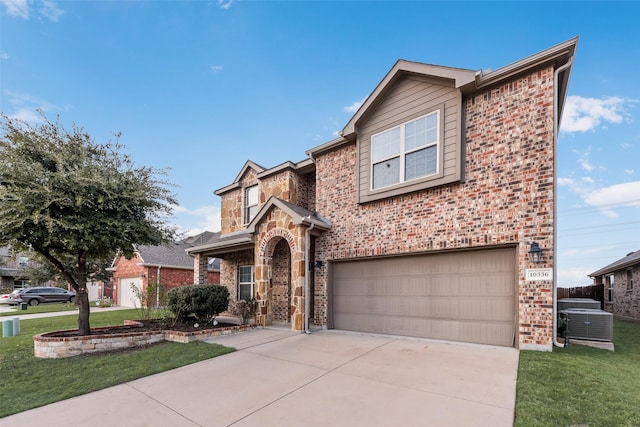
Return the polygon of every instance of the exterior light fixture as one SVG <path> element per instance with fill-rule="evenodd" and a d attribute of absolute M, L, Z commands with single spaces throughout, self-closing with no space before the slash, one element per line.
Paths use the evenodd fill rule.
<path fill-rule="evenodd" d="M 317 270 L 321 269 L 323 265 L 323 261 L 316 261 L 315 263 L 315 267 Z"/>
<path fill-rule="evenodd" d="M 540 248 L 538 243 L 536 242 L 532 242 L 530 248 L 529 252 L 528 252 L 531 263 L 533 263 L 537 264 L 541 262 L 543 249 Z"/>

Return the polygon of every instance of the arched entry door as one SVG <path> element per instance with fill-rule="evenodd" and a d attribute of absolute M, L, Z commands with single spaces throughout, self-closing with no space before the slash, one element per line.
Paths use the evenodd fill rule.
<path fill-rule="evenodd" d="M 273 249 L 271 275 L 270 281 L 273 312 L 273 321 L 279 323 L 287 323 L 291 322 L 292 308 L 291 290 L 292 292 L 291 279 L 291 254 L 289 246 L 286 240 L 281 237 Z"/>

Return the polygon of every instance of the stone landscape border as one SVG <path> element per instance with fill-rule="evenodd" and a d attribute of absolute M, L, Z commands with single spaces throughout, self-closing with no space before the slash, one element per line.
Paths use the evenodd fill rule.
<path fill-rule="evenodd" d="M 92 335 L 80 336 L 62 336 L 56 337 L 55 335 L 70 331 L 56 331 L 39 334 L 34 336 L 34 356 L 40 358 L 63 358 L 86 354 L 99 353 L 140 347 L 164 341 L 183 343 L 207 339 L 216 336 L 229 335 L 245 331 L 256 326 L 250 325 L 235 325 L 226 327 L 188 332 L 171 330 L 141 331 L 135 331 L 136 326 L 143 327 L 142 323 L 135 321 L 125 321 L 125 325 L 100 328 L 92 328 Z M 123 328 L 123 333 L 100 334 L 100 331 L 112 330 L 116 328 Z"/>

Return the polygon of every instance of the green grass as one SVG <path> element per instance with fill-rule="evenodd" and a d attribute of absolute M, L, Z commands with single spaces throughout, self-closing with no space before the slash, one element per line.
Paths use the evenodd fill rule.
<path fill-rule="evenodd" d="M 27 310 L 21 310 L 19 306 L 16 307 L 17 309 L 10 312 L 4 312 L 0 313 L 0 317 L 5 316 L 13 316 L 29 314 L 45 313 L 67 311 L 77 311 L 78 309 L 77 305 L 68 303 L 49 303 L 45 304 L 41 304 L 36 306 L 28 306 Z"/>
<path fill-rule="evenodd" d="M 574 345 L 568 349 L 556 348 L 550 353 L 531 351 L 521 351 L 517 387 L 515 426 L 640 426 L 640 324 L 631 323 L 614 320 L 614 336 L 615 352 Z"/>
<path fill-rule="evenodd" d="M 127 352 L 96 355 L 85 355 L 62 359 L 38 359 L 33 356 L 33 335 L 49 331 L 77 328 L 77 314 L 66 316 L 21 320 L 21 336 L 0 338 L 0 418 L 9 415 L 139 378 L 229 353 L 234 350 L 219 345 L 196 342 L 185 344 L 165 342 L 142 349 Z M 91 311 L 91 327 L 121 325 L 125 319 L 135 319 L 140 317 L 140 310 L 131 309 L 106 312 Z"/>

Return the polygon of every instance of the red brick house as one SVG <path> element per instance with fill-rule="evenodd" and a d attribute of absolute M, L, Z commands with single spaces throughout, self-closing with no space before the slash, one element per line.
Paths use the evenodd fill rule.
<path fill-rule="evenodd" d="M 128 259 L 121 255 L 116 256 L 109 270 L 112 272 L 112 297 L 115 304 L 126 307 L 140 307 L 140 302 L 131 286 L 144 290 L 152 283 L 159 281 L 166 293 L 175 287 L 193 284 L 194 274 L 193 268 L 194 264 L 193 257 L 187 254 L 186 249 L 219 238 L 219 233 L 205 232 L 196 236 L 190 237 L 178 242 L 173 242 L 157 246 L 137 246 L 134 258 Z M 207 258 L 205 283 L 214 284 L 220 284 L 220 260 L 214 257 Z M 158 302 L 153 300 L 154 305 Z"/>
<path fill-rule="evenodd" d="M 248 160 L 232 183 L 214 192 L 221 197 L 221 234 L 218 239 L 186 250 L 195 257 L 194 281 L 204 283 L 208 256 L 221 257 L 221 284 L 228 286 L 233 300 L 254 296 L 259 305 L 257 320 L 260 324 L 289 323 L 292 330 L 308 330 L 310 325 L 348 330 L 509 346 L 525 349 L 551 350 L 555 339 L 555 209 L 556 142 L 577 40 L 573 39 L 491 72 L 453 68 L 398 60 L 335 139 L 307 151 L 308 159 L 266 168 Z"/>
<path fill-rule="evenodd" d="M 594 285 L 604 285 L 604 309 L 609 312 L 613 313 L 615 317 L 630 320 L 640 321 L 640 250 L 634 252 L 630 252 L 624 257 L 594 272 L 589 275 L 593 280 Z"/>

